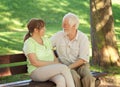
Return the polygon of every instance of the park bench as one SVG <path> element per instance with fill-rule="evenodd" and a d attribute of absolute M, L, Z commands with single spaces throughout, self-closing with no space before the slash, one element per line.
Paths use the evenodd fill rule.
<path fill-rule="evenodd" d="M 21 54 L 17 54 L 5 55 L 1 55 L 0 58 L 0 78 L 6 76 L 15 75 L 20 74 L 27 73 L 26 57 L 25 56 L 22 52 Z M 28 80 L 26 80 L 14 82 L 8 83 L 0 84 L 0 87 L 55 87 L 55 84 L 54 83 L 49 81 L 43 82 L 37 82 L 33 81 L 30 79 Z M 98 85 L 100 82 L 99 78 L 102 76 L 104 76 L 107 74 L 105 73 L 95 72 L 91 72 L 92 74 L 96 79 L 97 81 L 98 79 Z M 17 65 L 15 66 L 9 66 L 7 65 L 11 63 L 13 63 L 12 65 Z M 19 65 L 15 64 L 19 62 L 21 62 L 21 64 L 19 64 L 17 64 Z M 4 67 L 1 66 L 4 64 Z"/>

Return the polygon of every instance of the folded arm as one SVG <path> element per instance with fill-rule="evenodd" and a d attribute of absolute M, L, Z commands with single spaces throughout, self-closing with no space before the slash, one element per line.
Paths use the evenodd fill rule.
<path fill-rule="evenodd" d="M 77 60 L 77 61 L 73 63 L 68 66 L 70 69 L 73 69 L 78 67 L 86 63 L 86 61 L 82 59 L 81 59 Z"/>
<path fill-rule="evenodd" d="M 36 67 L 44 66 L 52 64 L 55 64 L 59 62 L 53 61 L 46 61 L 38 60 L 35 54 L 36 53 L 29 53 L 28 56 L 30 63 Z"/>

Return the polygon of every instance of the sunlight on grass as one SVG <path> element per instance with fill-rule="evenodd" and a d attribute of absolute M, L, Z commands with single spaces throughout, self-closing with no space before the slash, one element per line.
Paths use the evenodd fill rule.
<path fill-rule="evenodd" d="M 2 17 L 3 19 L 3 23 L 5 23 L 6 21 L 6 23 L 10 21 L 10 19 L 6 17 Z M 9 14 L 9 13 L 8 12 L 8 14 Z"/>
<path fill-rule="evenodd" d="M 107 69 L 105 69 L 98 65 L 93 65 L 89 68 L 93 71 L 101 72 L 105 72 L 109 74 L 109 75 L 113 75 L 113 74 L 120 77 L 119 72 L 120 74 L 120 68 L 119 70 L 120 67 L 115 66 L 113 67 L 107 67 Z"/>
<path fill-rule="evenodd" d="M 117 19 L 114 21 L 119 22 L 120 22 L 120 19 Z"/>
<path fill-rule="evenodd" d="M 1 50 L 0 51 L 0 55 L 5 55 L 12 54 L 23 53 L 22 50 L 20 51 L 12 49 L 8 47 L 1 47 L 0 45 L 0 49 L 3 49 Z M 3 52 L 3 50 L 4 50 L 4 51 Z M 6 52 L 6 53 L 5 54 L 5 52 Z"/>
<path fill-rule="evenodd" d="M 90 67 L 90 70 L 93 71 L 99 72 L 103 72 L 103 70 L 100 66 L 94 65 Z"/>
<path fill-rule="evenodd" d="M 61 0 L 59 3 L 59 0 L 55 1 L 46 0 L 44 1 L 39 0 L 33 1 L 29 0 L 21 1 L 18 2 L 17 0 L 12 1 L 12 4 L 10 0 L 6 1 L 1 1 L 0 5 L 0 9 L 2 10 L 0 13 L 0 17 L 1 21 L 0 22 L 1 26 L 0 27 L 0 31 L 3 33 L 0 33 L 1 42 L 0 44 L 2 44 L 1 47 L 6 47 L 6 44 L 11 50 L 15 49 L 16 51 L 16 47 L 13 47 L 11 44 L 17 45 L 18 44 L 22 45 L 21 46 L 17 48 L 20 50 L 20 48 L 22 49 L 23 38 L 27 30 L 26 26 L 29 19 L 34 18 L 41 18 L 46 21 L 46 26 L 47 30 L 46 35 L 48 37 L 52 36 L 53 34 L 60 30 L 62 30 L 61 25 L 63 15 L 67 13 L 68 12 L 72 12 L 76 14 L 80 19 L 80 25 L 79 30 L 80 30 L 85 33 L 86 33 L 89 38 L 90 38 L 90 24 L 89 19 L 90 21 L 89 14 L 90 11 L 89 6 L 89 0 L 83 1 L 81 0 L 81 4 L 79 1 L 65 0 Z M 115 24 L 116 35 L 118 36 L 116 36 L 119 40 L 119 27 L 118 25 L 120 21 L 118 18 L 119 16 L 119 12 L 117 11 L 119 6 L 117 3 L 117 6 L 113 3 L 114 8 L 118 8 L 113 11 L 117 12 L 118 13 L 114 16 L 118 19 L 115 19 L 115 23 L 117 23 L 117 25 Z M 21 6 L 25 3 L 27 3 L 23 6 Z M 80 7 L 81 9 L 77 8 Z M 13 44 L 16 43 L 18 43 L 17 44 Z M 45 4 L 48 3 L 47 5 Z M 34 1 L 34 5 L 33 3 Z M 73 4 L 74 2 L 74 6 Z M 49 7 L 49 11 L 48 9 Z M 18 33 L 19 31 L 19 35 Z M 2 51 L 4 51 L 3 49 Z M 36 13 L 38 14 L 35 14 Z M 9 46 L 10 45 L 10 48 Z"/>
<path fill-rule="evenodd" d="M 78 20 L 80 21 L 80 25 L 85 24 L 88 26 L 89 24 L 86 20 L 82 19 Z"/>
<path fill-rule="evenodd" d="M 82 3 L 87 7 L 89 8 L 91 6 L 87 3 L 90 3 L 90 1 Z"/>
<path fill-rule="evenodd" d="M 23 53 L 22 50 L 20 51 L 12 49 L 9 49 L 9 52 L 5 54 L 16 54 Z"/>
<path fill-rule="evenodd" d="M 120 0 L 112 0 L 113 5 L 115 3 L 116 4 L 120 4 Z"/>
<path fill-rule="evenodd" d="M 21 25 L 23 24 L 19 22 L 19 20 L 15 19 L 17 20 L 13 19 L 11 21 L 16 25 L 22 26 Z"/>
<path fill-rule="evenodd" d="M 67 6 L 70 4 L 68 2 L 64 0 L 63 2 L 60 2 L 60 5 L 68 7 Z"/>

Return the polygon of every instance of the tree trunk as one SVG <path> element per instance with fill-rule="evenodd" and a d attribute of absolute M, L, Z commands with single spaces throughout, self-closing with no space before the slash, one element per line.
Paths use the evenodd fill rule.
<path fill-rule="evenodd" d="M 94 65 L 99 64 L 99 65 L 104 67 L 108 66 L 115 65 L 119 66 L 120 64 L 120 57 L 117 46 L 116 41 L 116 39 L 114 31 L 114 23 L 112 13 L 112 7 L 111 0 L 90 0 L 90 12 L 91 18 L 90 16 L 91 20 L 91 34 L 92 50 L 92 59 L 93 57 L 92 61 Z"/>

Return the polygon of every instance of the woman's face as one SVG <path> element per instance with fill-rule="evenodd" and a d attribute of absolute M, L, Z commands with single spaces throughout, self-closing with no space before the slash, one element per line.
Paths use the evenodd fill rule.
<path fill-rule="evenodd" d="M 42 29 L 38 29 L 36 28 L 33 33 L 41 37 L 44 36 L 45 32 L 45 27 L 40 28 Z"/>
<path fill-rule="evenodd" d="M 39 32 L 40 36 L 44 36 L 46 28 L 44 27 L 40 29 Z"/>

